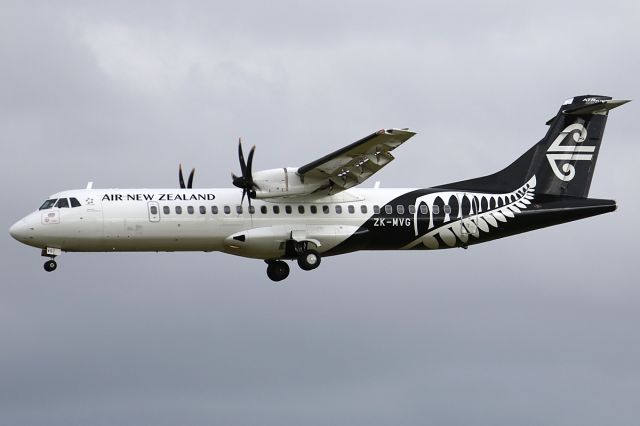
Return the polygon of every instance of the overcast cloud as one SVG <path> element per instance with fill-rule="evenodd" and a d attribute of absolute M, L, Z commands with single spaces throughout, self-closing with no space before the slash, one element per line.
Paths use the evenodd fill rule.
<path fill-rule="evenodd" d="M 38 2 L 0 1 L 0 161 L 5 190 L 0 285 L 0 425 L 330 425 L 603 425 L 636 425 L 640 414 L 640 293 L 637 273 L 640 206 L 637 190 L 639 147 L 634 134 L 639 101 L 640 5 L 635 1 L 444 2 L 318 1 L 246 2 Z M 277 285 L 266 279 L 264 263 L 215 253 L 133 254 L 64 254 L 55 273 L 45 274 L 38 251 L 10 239 L 9 225 L 33 210 L 51 193 L 85 186 L 90 179 L 98 187 L 177 187 L 177 163 L 196 168 L 196 187 L 229 187 L 231 170 L 237 170 L 236 138 L 257 145 L 255 169 L 299 166 L 383 127 L 408 127 L 420 133 L 396 152 L 397 161 L 378 175 L 383 187 L 424 187 L 489 173 L 507 164 L 541 138 L 548 120 L 565 98 L 588 93 L 637 100 L 611 113 L 590 196 L 619 200 L 618 212 L 460 250 L 432 252 L 364 252 L 327 259 L 310 274 L 293 267 L 289 280 Z"/>

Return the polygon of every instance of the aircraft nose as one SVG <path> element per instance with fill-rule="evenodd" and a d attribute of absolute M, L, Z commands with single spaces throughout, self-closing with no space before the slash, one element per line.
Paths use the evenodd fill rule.
<path fill-rule="evenodd" d="M 22 242 L 27 238 L 28 231 L 28 227 L 25 219 L 22 219 L 12 225 L 9 231 L 10 235 L 15 239 Z"/>

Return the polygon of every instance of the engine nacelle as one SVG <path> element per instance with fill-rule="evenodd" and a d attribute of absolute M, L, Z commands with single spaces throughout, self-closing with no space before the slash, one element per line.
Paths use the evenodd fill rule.
<path fill-rule="evenodd" d="M 255 192 L 255 198 L 259 199 L 264 198 L 298 196 L 310 194 L 319 188 L 322 183 L 315 181 L 311 181 L 303 182 L 300 176 L 297 172 L 297 168 L 289 168 L 282 168 L 258 171 L 253 173 L 253 180 L 259 188 Z"/>

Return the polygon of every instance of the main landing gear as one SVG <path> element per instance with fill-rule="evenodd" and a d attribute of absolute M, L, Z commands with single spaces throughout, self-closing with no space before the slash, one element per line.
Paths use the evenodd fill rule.
<path fill-rule="evenodd" d="M 312 249 L 308 249 L 303 251 L 298 255 L 297 262 L 300 268 L 306 271 L 309 271 L 317 268 L 320 264 L 321 258 L 318 252 Z"/>
<path fill-rule="evenodd" d="M 276 282 L 281 281 L 287 278 L 290 272 L 289 265 L 285 262 L 281 260 L 275 261 L 268 261 L 267 274 L 271 280 Z"/>
<path fill-rule="evenodd" d="M 321 255 L 315 250 L 309 249 L 306 242 L 288 242 L 288 246 L 286 252 L 286 258 L 291 259 L 296 259 L 299 266 L 302 270 L 309 271 L 317 268 L 321 262 Z M 290 273 L 290 269 L 287 263 L 282 260 L 267 260 L 267 274 L 270 279 L 277 282 L 286 279 Z"/>

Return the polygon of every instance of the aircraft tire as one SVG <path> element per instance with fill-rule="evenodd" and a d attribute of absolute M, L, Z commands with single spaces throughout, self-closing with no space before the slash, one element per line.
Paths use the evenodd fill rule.
<path fill-rule="evenodd" d="M 54 271 L 57 267 L 57 263 L 53 260 L 49 260 L 44 263 L 44 267 L 45 271 L 50 272 Z"/>
<path fill-rule="evenodd" d="M 271 280 L 276 282 L 281 281 L 287 278 L 290 272 L 290 268 L 286 262 L 280 260 L 269 263 L 267 269 L 267 275 Z"/>
<path fill-rule="evenodd" d="M 309 271 L 315 269 L 320 265 L 321 261 L 321 256 L 317 251 L 313 250 L 306 250 L 298 257 L 297 261 L 300 268 L 306 271 Z"/>

